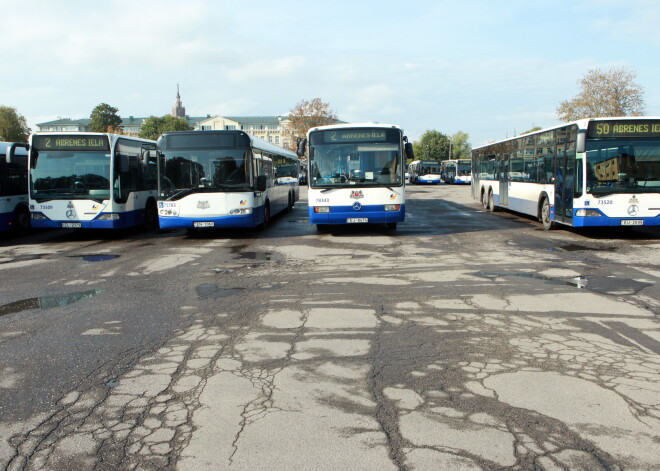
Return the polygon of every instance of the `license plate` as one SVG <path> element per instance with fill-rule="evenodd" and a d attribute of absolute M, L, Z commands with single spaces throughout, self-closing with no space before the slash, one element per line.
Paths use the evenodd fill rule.
<path fill-rule="evenodd" d="M 214 222 L 212 221 L 203 221 L 199 222 L 194 222 L 193 225 L 196 228 L 203 228 L 214 227 Z"/>
<path fill-rule="evenodd" d="M 368 223 L 368 218 L 347 218 L 347 223 Z"/>
<path fill-rule="evenodd" d="M 76 223 L 70 222 L 72 223 L 67 222 L 63 222 L 61 227 L 64 228 L 82 228 L 82 223 L 78 222 Z"/>
<path fill-rule="evenodd" d="M 628 225 L 626 226 L 633 225 L 643 225 L 644 221 L 642 220 L 621 220 L 621 225 Z"/>

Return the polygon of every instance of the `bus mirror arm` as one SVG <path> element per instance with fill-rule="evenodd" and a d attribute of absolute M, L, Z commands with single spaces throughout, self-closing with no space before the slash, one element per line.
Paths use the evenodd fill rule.
<path fill-rule="evenodd" d="M 14 156 L 14 150 L 18 147 L 23 148 L 27 150 L 29 150 L 29 145 L 24 143 L 13 143 L 7 150 L 5 159 L 7 164 L 11 164 Z"/>

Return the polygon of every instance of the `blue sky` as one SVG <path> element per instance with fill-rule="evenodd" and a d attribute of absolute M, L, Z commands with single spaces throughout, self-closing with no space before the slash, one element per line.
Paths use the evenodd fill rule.
<path fill-rule="evenodd" d="M 555 110 L 559 102 L 577 95 L 577 82 L 589 69 L 625 66 L 639 73 L 636 80 L 645 89 L 646 115 L 660 115 L 660 0 L 565 0 L 357 1 L 310 2 L 304 1 L 140 0 L 62 1 L 0 0 L 0 57 L 4 69 L 0 83 L 0 104 L 15 107 L 32 125 L 60 117 L 85 118 L 102 101 L 118 108 L 121 116 L 161 116 L 171 111 L 178 82 L 188 115 L 275 115 L 288 113 L 301 99 L 322 98 L 344 121 L 393 123 L 402 126 L 411 139 L 417 139 L 425 130 L 434 129 L 444 133 L 467 132 L 473 146 L 519 134 L 535 125 L 546 127 L 557 123 Z"/>

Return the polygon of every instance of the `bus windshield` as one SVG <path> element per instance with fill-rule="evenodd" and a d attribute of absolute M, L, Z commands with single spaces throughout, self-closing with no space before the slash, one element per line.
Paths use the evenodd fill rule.
<path fill-rule="evenodd" d="M 606 139 L 608 140 L 587 140 L 587 192 L 596 196 L 600 195 L 618 193 L 629 193 L 656 192 L 660 191 L 660 140 Z"/>
<path fill-rule="evenodd" d="M 461 176 L 470 176 L 471 174 L 471 162 L 469 161 L 459 161 L 458 164 L 458 175 Z"/>
<path fill-rule="evenodd" d="M 236 191 L 249 189 L 250 181 L 249 150 L 237 148 L 231 149 L 191 149 L 164 150 L 161 162 L 161 196 L 170 197 L 184 196 L 193 192 Z"/>
<path fill-rule="evenodd" d="M 90 151 L 77 152 L 73 151 L 39 151 L 37 165 L 30 173 L 31 179 L 30 184 L 31 198 L 40 201 L 50 200 L 56 198 L 106 200 L 110 198 L 110 176 L 111 172 L 110 163 L 110 153 Z"/>
<path fill-rule="evenodd" d="M 310 161 L 310 183 L 311 187 L 392 186 L 401 186 L 403 181 L 401 143 L 400 131 L 394 130 L 371 129 L 356 131 L 351 129 L 338 131 L 318 131 L 310 134 L 310 141 L 313 151 Z"/>

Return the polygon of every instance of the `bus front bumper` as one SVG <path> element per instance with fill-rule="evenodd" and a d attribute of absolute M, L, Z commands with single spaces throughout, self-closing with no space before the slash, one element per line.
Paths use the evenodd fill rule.
<path fill-rule="evenodd" d="M 352 206 L 340 207 L 330 207 L 330 212 L 324 213 L 316 213 L 311 205 L 308 210 L 310 223 L 315 224 L 344 224 L 358 222 L 378 224 L 385 224 L 403 222 L 405 218 L 405 205 L 400 205 L 399 211 L 384 211 L 383 205 L 377 206 L 363 206 L 361 210 L 355 211 Z"/>

